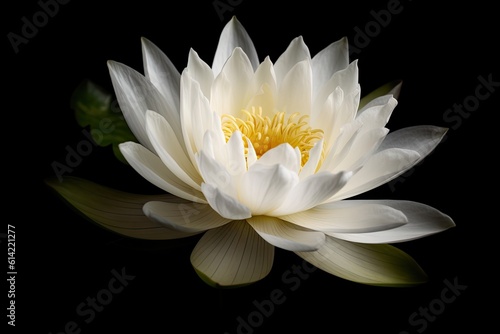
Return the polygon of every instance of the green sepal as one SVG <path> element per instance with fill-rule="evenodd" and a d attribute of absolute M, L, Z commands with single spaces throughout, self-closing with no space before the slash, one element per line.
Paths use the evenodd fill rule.
<path fill-rule="evenodd" d="M 113 152 L 118 159 L 123 163 L 127 163 L 120 151 L 118 147 L 119 144 L 128 141 L 138 142 L 127 124 L 117 102 L 109 93 L 99 86 L 89 80 L 85 80 L 76 88 L 71 97 L 70 106 L 74 111 L 76 120 L 81 127 L 89 127 L 90 133 L 95 143 L 102 147 L 112 145 Z"/>
<path fill-rule="evenodd" d="M 362 109 L 364 106 L 374 99 L 386 95 L 393 95 L 394 99 L 398 99 L 400 90 L 401 89 L 402 81 L 400 80 L 395 80 L 385 84 L 374 90 L 360 99 L 358 110 Z"/>

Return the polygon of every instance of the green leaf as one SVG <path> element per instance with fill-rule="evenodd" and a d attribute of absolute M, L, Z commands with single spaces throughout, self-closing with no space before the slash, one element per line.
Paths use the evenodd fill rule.
<path fill-rule="evenodd" d="M 142 208 L 145 203 L 151 201 L 163 201 L 182 204 L 190 203 L 170 194 L 152 195 L 133 194 L 106 187 L 87 180 L 75 177 L 67 177 L 61 182 L 56 178 L 46 179 L 45 183 L 50 187 L 69 204 L 86 218 L 104 228 L 125 236 L 139 239 L 158 240 L 165 240 L 182 238 L 191 236 L 198 233 L 188 233 L 171 230 L 160 224 L 151 220 L 144 215 Z"/>
<path fill-rule="evenodd" d="M 89 127 L 93 139 L 96 144 L 102 147 L 112 145 L 113 151 L 116 157 L 122 162 L 127 163 L 117 146 L 122 142 L 133 141 L 137 142 L 137 140 L 129 128 L 117 103 L 107 91 L 90 81 L 86 80 L 79 85 L 73 93 L 70 102 L 70 107 L 74 110 L 76 119 L 79 125 L 83 127 Z"/>
<path fill-rule="evenodd" d="M 416 263 L 414 259 L 404 252 L 393 246 L 385 244 L 367 244 L 355 243 L 341 240 L 328 236 L 325 244 L 318 251 L 310 252 L 297 252 L 296 254 L 315 266 L 329 273 L 344 279 L 364 284 L 378 286 L 402 287 L 418 285 L 427 282 L 427 276 L 420 266 Z"/>
<path fill-rule="evenodd" d="M 385 84 L 371 92 L 362 98 L 361 99 L 359 105 L 358 110 L 362 109 L 367 103 L 378 97 L 385 95 L 393 95 L 396 100 L 399 96 L 399 93 L 401 88 L 402 82 L 401 80 L 395 80 Z"/>

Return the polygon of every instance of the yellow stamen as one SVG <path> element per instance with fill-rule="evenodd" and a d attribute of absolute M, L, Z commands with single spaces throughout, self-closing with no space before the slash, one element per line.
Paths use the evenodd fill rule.
<path fill-rule="evenodd" d="M 298 147 L 301 153 L 301 163 L 303 167 L 309 158 L 309 152 L 316 142 L 320 140 L 323 136 L 323 131 L 320 129 L 312 129 L 309 125 L 309 115 L 304 115 L 300 117 L 300 113 L 293 113 L 287 117 L 284 112 L 277 112 L 272 119 L 267 116 L 262 116 L 262 108 L 251 107 L 251 111 L 241 110 L 246 116 L 246 120 L 227 114 L 222 115 L 222 128 L 227 143 L 234 131 L 238 130 L 242 133 L 245 149 L 245 156 L 248 152 L 247 137 L 252 144 L 256 152 L 258 158 L 271 149 L 283 143 L 287 143 L 294 147 Z"/>

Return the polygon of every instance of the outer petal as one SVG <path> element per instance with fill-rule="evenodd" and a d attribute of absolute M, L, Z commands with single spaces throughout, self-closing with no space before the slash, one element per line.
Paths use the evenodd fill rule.
<path fill-rule="evenodd" d="M 119 145 L 120 150 L 129 164 L 142 176 L 150 182 L 160 188 L 176 196 L 199 203 L 207 203 L 202 193 L 190 187 L 181 180 L 164 165 L 160 158 L 139 144 L 132 142 L 127 142 Z"/>
<path fill-rule="evenodd" d="M 356 282 L 370 285 L 383 286 L 410 286 L 424 283 L 427 279 L 426 275 L 417 263 L 408 255 L 402 251 L 390 245 L 374 245 L 358 244 L 335 239 L 331 237 L 327 237 L 325 244 L 318 251 L 312 252 L 297 252 L 298 255 L 315 266 L 329 273 L 342 278 Z"/>
<path fill-rule="evenodd" d="M 136 71 L 120 63 L 109 61 L 108 65 L 114 89 L 119 103 L 127 123 L 138 140 L 149 149 L 154 150 L 147 136 L 145 128 L 145 114 L 147 110 L 153 110 L 159 113 L 164 117 L 174 130 L 176 136 L 182 145 L 184 142 L 181 130 L 179 112 L 157 89 L 153 84 L 142 75 Z"/>
<path fill-rule="evenodd" d="M 247 221 L 264 240 L 277 247 L 291 251 L 301 251 L 305 252 L 318 250 L 320 246 L 324 243 L 325 237 L 324 233 L 320 232 L 303 229 L 293 224 L 291 224 L 278 218 L 265 216 L 255 216 L 247 219 Z"/>
<path fill-rule="evenodd" d="M 397 130 L 388 134 L 378 149 L 380 151 L 390 148 L 398 148 L 414 150 L 420 154 L 421 158 L 423 158 L 433 151 L 445 135 L 448 129 L 434 126 L 420 125 L 422 126 L 417 126 L 409 127 Z"/>
<path fill-rule="evenodd" d="M 379 231 L 383 231 L 401 226 L 406 224 L 408 220 L 404 213 L 390 206 L 382 204 L 377 201 L 339 201 L 320 205 L 308 210 L 295 213 L 290 215 L 282 216 L 280 218 L 306 228 L 325 232 L 330 235 L 333 233 L 346 233 L 355 234 Z"/>
<path fill-rule="evenodd" d="M 320 172 L 306 178 L 298 183 L 293 189 L 286 193 L 287 195 L 281 206 L 267 215 L 280 216 L 302 211 L 307 210 L 321 203 L 329 198 L 343 187 L 349 179 L 352 174 L 351 172 L 342 172 L 335 174 L 327 172 Z"/>
<path fill-rule="evenodd" d="M 91 220 L 104 228 L 125 236 L 135 238 L 153 240 L 162 240 L 182 238 L 191 236 L 197 234 L 197 232 L 182 232 L 173 230 L 147 218 L 143 213 L 142 208 L 145 203 L 153 200 L 168 201 L 175 205 L 187 205 L 191 203 L 169 194 L 159 195 L 144 195 L 128 193 L 112 189 L 87 180 L 73 177 L 66 177 L 62 183 L 56 180 L 48 180 L 45 182 L 75 208 Z"/>
<path fill-rule="evenodd" d="M 151 219 L 173 230 L 188 233 L 196 233 L 219 227 L 231 221 L 230 220 L 222 217 L 212 209 L 209 205 L 192 203 L 173 203 L 158 201 L 148 201 L 143 207 L 144 214 Z"/>
<path fill-rule="evenodd" d="M 222 31 L 212 65 L 212 69 L 216 77 L 221 71 L 225 63 L 236 47 L 240 47 L 246 54 L 249 58 L 253 68 L 256 69 L 259 63 L 258 56 L 254 45 L 249 35 L 239 21 L 234 16 L 226 25 Z"/>
<path fill-rule="evenodd" d="M 200 186 L 202 179 L 199 174 L 182 148 L 181 144 L 177 140 L 171 127 L 163 117 L 157 113 L 149 110 L 146 117 L 146 127 L 148 131 L 148 137 L 158 155 L 169 170 L 185 183 L 197 190 L 201 190 Z"/>
<path fill-rule="evenodd" d="M 234 221 L 219 228 L 210 230 L 205 233 L 193 250 L 191 257 L 191 262 L 196 271 L 203 277 L 209 280 L 216 286 L 229 286 L 249 284 L 257 281 L 267 276 L 272 267 L 274 255 L 274 247 L 268 243 L 257 234 L 251 226 L 244 221 Z"/>
<path fill-rule="evenodd" d="M 230 219 L 243 219 L 251 217 L 251 212 L 248 207 L 242 204 L 233 197 L 229 196 L 219 189 L 207 183 L 202 183 L 202 191 L 211 207 L 223 217 Z"/>
<path fill-rule="evenodd" d="M 178 112 L 180 107 L 179 101 L 180 91 L 180 73 L 165 54 L 155 45 L 150 41 L 143 37 L 141 40 L 145 75 Z"/>
<path fill-rule="evenodd" d="M 386 200 L 372 200 L 348 201 L 341 202 L 355 202 L 361 205 L 380 205 L 387 206 L 400 211 L 407 217 L 408 223 L 399 227 L 390 230 L 384 231 L 365 233 L 330 233 L 334 237 L 350 241 L 365 243 L 388 243 L 403 242 L 412 240 L 435 234 L 455 226 L 454 222 L 450 217 L 431 207 L 424 204 L 410 201 Z"/>
<path fill-rule="evenodd" d="M 364 164 L 362 168 L 349 180 L 345 187 L 328 200 L 328 202 L 339 200 L 357 195 L 366 192 L 379 186 L 389 181 L 405 172 L 419 161 L 421 157 L 417 151 L 394 148 L 384 150 L 376 153 L 369 158 Z"/>
<path fill-rule="evenodd" d="M 313 91 L 316 92 L 329 80 L 334 73 L 347 67 L 349 63 L 348 42 L 347 38 L 345 37 L 341 39 L 329 45 L 329 46 L 322 50 L 313 57 L 311 61 L 313 78 Z"/>

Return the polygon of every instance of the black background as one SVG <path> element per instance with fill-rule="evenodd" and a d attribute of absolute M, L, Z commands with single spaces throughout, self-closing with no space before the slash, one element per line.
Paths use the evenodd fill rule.
<path fill-rule="evenodd" d="M 498 98 L 500 87 L 466 116 L 446 120 L 443 116 L 452 105 L 474 100 L 480 77 L 499 82 L 498 53 L 498 23 L 493 6 L 484 1 L 444 5 L 419 1 L 400 1 L 401 13 L 390 15 L 390 22 L 384 26 L 377 24 L 373 13 L 386 9 L 390 1 L 357 2 L 353 1 L 302 1 L 298 2 L 232 1 L 232 10 L 218 15 L 211 1 L 160 2 L 152 1 L 125 2 L 73 1 L 59 6 L 58 11 L 16 54 L 7 37 L 8 32 L 21 34 L 23 16 L 31 19 L 41 8 L 35 0 L 4 4 L 4 68 L 8 75 L 4 82 L 3 128 L 4 224 L 16 225 L 16 331 L 26 333 L 60 333 L 68 322 L 75 321 L 83 333 L 238 333 L 238 317 L 246 319 L 257 309 L 253 302 L 267 300 L 274 289 L 281 289 L 286 299 L 252 331 L 256 333 L 415 333 L 424 327 L 409 324 L 409 315 L 440 300 L 446 280 L 468 286 L 454 302 L 446 305 L 444 311 L 426 325 L 424 333 L 454 333 L 468 326 L 473 333 L 485 333 L 498 327 L 494 315 L 498 299 L 497 259 L 493 259 L 498 220 L 495 214 L 497 157 Z M 413 288 L 380 288 L 361 285 L 315 271 L 295 285 L 282 278 L 296 265 L 303 262 L 292 253 L 277 251 L 274 267 L 267 278 L 246 288 L 221 290 L 209 287 L 196 276 L 189 262 L 189 255 L 199 237 L 179 241 L 151 242 L 126 239 L 96 227 L 70 209 L 44 185 L 43 179 L 55 176 L 51 164 L 55 161 L 64 162 L 67 146 L 74 147 L 85 138 L 68 103 L 72 92 L 82 80 L 89 79 L 112 92 L 106 61 L 110 59 L 122 62 L 142 72 L 140 36 L 147 37 L 165 52 L 180 71 L 186 66 L 189 49 L 193 47 L 207 63 L 211 63 L 221 30 L 234 13 L 251 35 L 261 60 L 268 54 L 274 62 L 294 38 L 302 34 L 313 55 L 337 39 L 346 36 L 360 51 L 351 55 L 359 60 L 361 88 L 364 94 L 393 79 L 402 79 L 404 83 L 399 103 L 388 125 L 391 130 L 413 125 L 430 124 L 451 128 L 442 144 L 408 175 L 398 181 L 366 193 L 363 198 L 407 199 L 426 203 L 450 215 L 458 226 L 437 235 L 398 245 L 416 259 L 429 276 L 429 283 Z M 130 192 L 159 193 L 127 167 L 115 160 L 109 147 L 94 149 L 71 174 Z M 122 270 L 136 277 L 88 324 L 75 312 L 78 305 L 108 286 L 113 270 Z M 379 26 L 364 40 L 359 39 L 359 32 Z M 5 289 L 2 305 L 4 311 L 8 301 Z M 6 268 L 6 241 L 2 240 Z"/>

